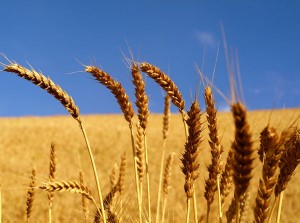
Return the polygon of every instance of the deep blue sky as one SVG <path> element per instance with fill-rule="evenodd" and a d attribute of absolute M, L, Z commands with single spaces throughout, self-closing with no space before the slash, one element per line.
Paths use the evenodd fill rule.
<path fill-rule="evenodd" d="M 195 68 L 195 62 L 202 68 L 202 60 L 205 48 L 204 74 L 211 76 L 219 42 L 221 46 L 214 82 L 229 98 L 229 85 L 226 68 L 221 28 L 220 23 L 224 25 L 228 44 L 231 49 L 237 49 L 244 90 L 244 95 L 248 109 L 261 109 L 289 107 L 298 107 L 300 103 L 300 1 L 243 1 L 199 1 L 181 1 L 177 0 L 145 1 L 130 0 L 122 1 L 56 1 L 39 1 L 1 1 L 1 12 L 0 51 L 10 58 L 25 66 L 29 63 L 37 70 L 41 70 L 45 75 L 49 76 L 72 96 L 83 114 L 98 113 L 120 113 L 119 108 L 114 98 L 107 89 L 94 81 L 85 72 L 71 73 L 85 70 L 76 59 L 85 64 L 97 64 L 123 84 L 129 95 L 134 100 L 130 73 L 123 60 L 122 52 L 129 57 L 128 44 L 137 60 L 141 61 L 145 60 L 158 66 L 172 77 L 189 105 L 199 81 L 199 76 Z M 0 72 L 0 116 L 47 115 L 66 114 L 65 110 L 56 100 L 28 82 L 9 73 Z M 150 96 L 150 111 L 155 112 L 162 112 L 163 108 L 162 90 L 147 77 L 147 91 Z M 218 109 L 226 109 L 228 104 L 217 94 Z M 0 61 L 5 62 L 1 57 Z"/>

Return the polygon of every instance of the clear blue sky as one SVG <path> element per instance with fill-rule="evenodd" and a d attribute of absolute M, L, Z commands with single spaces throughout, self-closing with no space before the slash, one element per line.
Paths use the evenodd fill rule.
<path fill-rule="evenodd" d="M 70 73 L 85 70 L 76 59 L 85 64 L 97 64 L 123 84 L 129 95 L 134 100 L 130 73 L 123 60 L 122 52 L 129 57 L 127 42 L 139 62 L 145 60 L 158 66 L 169 74 L 182 92 L 188 106 L 199 81 L 199 76 L 195 68 L 195 62 L 202 68 L 202 56 L 205 48 L 204 74 L 211 76 L 219 41 L 221 45 L 214 83 L 229 97 L 229 89 L 220 24 L 224 24 L 228 45 L 233 49 L 237 48 L 246 104 L 249 109 L 263 109 L 289 107 L 299 107 L 300 100 L 300 1 L 259 1 L 251 0 L 235 1 L 231 0 L 215 1 L 181 1 L 177 0 L 143 1 L 132 0 L 120 1 L 66 1 L 1 1 L 1 13 L 0 50 L 11 59 L 27 67 L 27 61 L 36 69 L 49 76 L 72 96 L 83 114 L 106 113 L 120 113 L 119 108 L 114 98 L 107 89 L 97 83 L 86 73 Z M 47 115 L 66 114 L 65 110 L 56 100 L 28 82 L 9 73 L 0 72 L 0 116 Z M 146 78 L 147 91 L 150 96 L 150 112 L 162 112 L 163 108 L 162 90 L 151 80 Z M 218 109 L 224 109 L 228 107 L 223 99 L 217 94 Z"/>

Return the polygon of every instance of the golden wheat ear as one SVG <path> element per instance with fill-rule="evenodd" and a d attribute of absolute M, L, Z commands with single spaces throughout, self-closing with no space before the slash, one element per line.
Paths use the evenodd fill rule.
<path fill-rule="evenodd" d="M 199 176 L 199 167 L 200 165 L 198 160 L 198 156 L 200 151 L 199 147 L 202 140 L 201 137 L 202 128 L 201 125 L 201 113 L 198 101 L 196 99 L 192 104 L 190 110 L 187 114 L 188 114 L 188 118 L 186 122 L 188 127 L 188 139 L 185 145 L 185 150 L 183 154 L 181 159 L 182 165 L 181 169 L 185 176 L 185 180 L 184 189 L 186 194 L 187 200 L 187 213 L 186 222 L 189 223 L 190 202 L 192 198 L 196 206 L 195 197 L 195 189 L 194 184 Z M 194 205 L 195 221 L 198 222 L 197 214 L 197 210 Z"/>
<path fill-rule="evenodd" d="M 224 151 L 223 147 L 220 143 L 218 132 L 217 121 L 217 111 L 215 107 L 215 102 L 212 94 L 212 90 L 208 85 L 205 89 L 205 95 L 204 93 L 206 105 L 207 120 L 209 132 L 209 143 L 211 150 L 211 164 L 207 167 L 209 174 L 208 178 L 205 181 L 205 189 L 204 196 L 207 201 L 207 222 L 209 222 L 210 207 L 214 199 L 214 195 L 218 188 L 220 176 L 222 169 L 221 155 Z M 219 204 L 221 204 L 220 197 L 219 198 Z M 221 209 L 221 205 L 219 205 L 220 209 Z M 221 210 L 218 211 L 220 211 L 221 214 Z"/>
<path fill-rule="evenodd" d="M 244 195 L 247 191 L 252 177 L 253 161 L 254 160 L 253 155 L 253 150 L 252 145 L 253 143 L 252 138 L 252 134 L 250 130 L 250 126 L 247 119 L 247 113 L 246 109 L 244 105 L 238 102 L 232 105 L 232 111 L 235 127 L 235 138 L 232 144 L 232 148 L 234 153 L 233 160 L 233 181 L 235 186 L 234 195 L 234 199 L 236 203 L 236 217 L 238 222 L 239 218 L 240 208 L 241 202 Z"/>
<path fill-rule="evenodd" d="M 276 183 L 276 176 L 278 164 L 282 152 L 282 148 L 279 143 L 280 137 L 276 129 L 267 125 L 260 134 L 260 144 L 259 153 L 260 159 L 263 164 L 262 176 L 259 182 L 259 186 L 256 198 L 256 201 L 254 210 L 254 214 L 255 222 L 259 223 L 260 222 L 267 222 L 269 215 L 270 206 L 271 202 L 271 197 L 273 193 L 274 187 Z"/>
<path fill-rule="evenodd" d="M 28 192 L 27 192 L 26 209 L 26 220 L 27 218 L 26 222 L 29 222 L 31 216 L 33 205 L 34 198 L 35 194 L 36 178 L 36 168 L 33 168 L 32 171 L 31 180 L 29 186 Z"/>

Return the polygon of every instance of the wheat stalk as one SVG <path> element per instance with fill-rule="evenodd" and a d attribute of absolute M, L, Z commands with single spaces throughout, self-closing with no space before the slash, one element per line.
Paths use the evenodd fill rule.
<path fill-rule="evenodd" d="M 56 158 L 55 145 L 52 141 L 51 145 L 50 154 L 49 177 L 49 181 L 53 181 L 55 179 L 56 165 Z M 49 206 L 49 223 L 53 222 L 52 221 L 52 206 L 54 197 L 53 193 L 49 192 L 48 194 Z"/>
<path fill-rule="evenodd" d="M 19 76 L 29 81 L 45 90 L 50 94 L 54 96 L 55 98 L 61 102 L 61 103 L 78 123 L 83 134 L 87 147 L 90 159 L 93 169 L 95 181 L 97 185 L 97 189 L 102 212 L 102 214 L 104 217 L 104 223 L 106 223 L 106 219 L 103 204 L 102 194 L 99 180 L 97 170 L 92 152 L 90 146 L 85 129 L 79 115 L 80 114 L 79 109 L 76 105 L 71 97 L 64 91 L 62 89 L 59 85 L 55 84 L 51 79 L 46 77 L 41 73 L 39 73 L 34 70 L 29 70 L 16 63 L 12 63 L 8 65 L 5 65 L 5 71 L 15 73 Z"/>
<path fill-rule="evenodd" d="M 189 206 L 191 198 L 195 199 L 195 191 L 194 184 L 199 175 L 199 167 L 200 165 L 198 159 L 198 155 L 200 151 L 199 146 L 201 142 L 201 131 L 202 133 L 201 124 L 201 119 L 200 121 L 201 114 L 199 105 L 197 101 L 194 101 L 191 106 L 190 111 L 188 111 L 188 117 L 187 121 L 188 129 L 188 139 L 185 145 L 185 150 L 183 154 L 181 159 L 182 165 L 181 169 L 185 176 L 185 182 L 184 189 L 186 193 L 187 199 L 187 215 L 186 222 L 189 223 L 189 211 L 190 207 Z M 197 208 L 194 210 L 196 215 Z M 198 220 L 195 215 L 196 221 Z M 196 203 L 194 201 L 194 206 Z"/>
<path fill-rule="evenodd" d="M 219 177 L 222 171 L 222 167 L 221 156 L 224 150 L 220 142 L 218 134 L 217 121 L 217 111 L 215 107 L 215 101 L 214 101 L 211 88 L 208 85 L 205 89 L 205 96 L 206 108 L 207 118 L 209 133 L 209 143 L 211 150 L 211 164 L 207 167 L 209 175 L 205 182 L 205 189 L 204 196 L 207 201 L 207 222 L 209 222 L 209 217 L 210 207 L 214 199 L 214 195 L 218 188 L 217 186 Z M 222 211 L 219 209 L 220 217 L 220 222 L 223 216 L 221 215 Z M 219 199 L 219 205 L 221 202 L 219 197 Z"/>

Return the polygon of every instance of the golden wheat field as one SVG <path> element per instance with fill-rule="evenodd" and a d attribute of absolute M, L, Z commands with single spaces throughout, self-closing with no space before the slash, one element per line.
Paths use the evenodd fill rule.
<path fill-rule="evenodd" d="M 36 166 L 37 174 L 37 185 L 48 181 L 50 145 L 54 141 L 57 159 L 56 180 L 79 180 L 79 169 L 83 170 L 85 182 L 96 196 L 96 188 L 84 140 L 77 122 L 68 116 L 47 117 L 0 118 L 0 142 L 1 154 L 0 159 L 2 195 L 2 222 L 26 222 L 26 199 L 32 168 Z M 122 153 L 126 152 L 128 163 L 125 178 L 125 190 L 122 200 L 124 205 L 121 211 L 118 206 L 119 196 L 114 200 L 116 213 L 126 222 L 139 222 L 139 215 L 137 205 L 132 160 L 132 153 L 129 128 L 127 123 L 122 115 L 89 115 L 82 117 L 91 146 L 99 173 L 100 182 L 104 197 L 110 190 L 110 179 L 111 171 L 115 163 L 119 164 Z M 185 140 L 182 120 L 180 114 L 171 114 L 170 121 L 170 132 L 166 145 L 166 154 L 175 152 L 166 213 L 168 220 L 165 222 L 184 222 L 186 213 L 186 199 L 184 189 L 184 176 L 180 169 L 181 163 L 180 159 L 184 149 Z M 258 181 L 261 174 L 261 164 L 258 160 L 256 151 L 259 146 L 259 133 L 268 123 L 279 130 L 283 130 L 296 120 L 300 113 L 300 109 L 285 109 L 281 110 L 248 112 L 248 118 L 253 136 L 255 153 L 254 170 L 254 176 L 250 184 L 250 194 L 249 205 L 246 211 L 246 222 L 253 222 L 253 208 L 258 187 Z M 147 128 L 150 184 L 152 202 L 151 206 L 153 215 L 155 218 L 161 154 L 163 141 L 162 137 L 163 115 L 152 113 L 149 117 L 149 124 Z M 84 222 L 80 193 L 58 192 L 54 194 L 52 217 L 53 222 Z M 206 166 L 210 163 L 210 149 L 208 145 L 206 114 L 203 112 L 201 119 L 203 123 L 203 130 L 199 156 L 200 166 L 200 174 L 198 179 L 195 183 L 199 216 L 206 214 L 206 202 L 203 195 L 204 187 L 204 182 L 208 175 Z M 300 172 L 296 170 L 295 175 L 289 183 L 285 191 L 282 209 L 281 222 L 297 222 L 300 218 L 300 207 L 299 203 L 300 191 Z M 218 116 L 219 133 L 225 149 L 222 159 L 224 162 L 234 137 L 234 128 L 232 114 L 228 112 L 221 112 Z M 30 222 L 48 222 L 48 201 L 47 192 L 37 189 L 32 208 Z M 210 222 L 218 222 L 216 197 L 211 210 Z M 96 211 L 93 205 L 89 203 L 89 222 L 93 222 Z M 225 205 L 226 210 L 232 196 L 232 192 Z M 146 211 L 146 197 L 143 204 L 144 213 Z"/>

